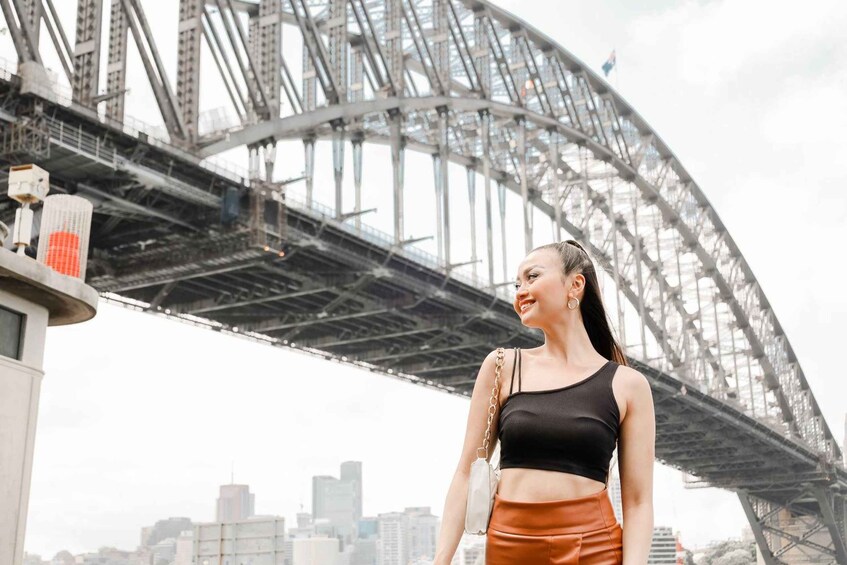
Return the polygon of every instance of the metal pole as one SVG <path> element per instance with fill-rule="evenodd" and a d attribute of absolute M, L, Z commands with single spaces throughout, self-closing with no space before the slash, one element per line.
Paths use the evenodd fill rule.
<path fill-rule="evenodd" d="M 525 253 L 529 253 L 532 248 L 532 234 L 531 215 L 532 211 L 530 205 L 528 187 L 527 171 L 526 126 L 526 120 L 521 117 L 517 119 L 518 125 L 518 134 L 517 149 L 519 165 L 520 186 L 522 199 L 524 233 Z"/>
<path fill-rule="evenodd" d="M 439 173 L 441 177 L 441 194 L 443 202 L 442 207 L 443 228 L 444 256 L 445 265 L 449 268 L 451 264 L 451 252 L 450 233 L 449 210 L 449 184 L 448 167 L 449 163 L 448 154 L 448 110 L 445 108 L 439 111 L 439 131 L 440 169 Z"/>
<path fill-rule="evenodd" d="M 506 186 L 498 181 L 497 187 L 499 204 L 501 235 L 502 259 L 502 263 L 503 281 L 507 281 L 509 277 L 508 277 L 506 227 L 505 219 L 506 211 L 505 204 Z"/>
<path fill-rule="evenodd" d="M 440 264 L 444 259 L 443 250 L 443 228 L 442 205 L 442 188 L 441 184 L 442 180 L 440 173 L 440 153 L 435 153 L 432 155 L 433 161 L 433 168 L 436 208 L 436 233 L 437 255 Z"/>
<path fill-rule="evenodd" d="M 340 218 L 343 213 L 343 193 L 342 189 L 344 165 L 344 142 L 345 134 L 343 123 L 334 126 L 332 153 L 333 157 L 333 165 L 335 188 L 335 217 Z"/>
<path fill-rule="evenodd" d="M 493 292 L 494 286 L 494 262 L 493 219 L 492 214 L 490 164 L 490 116 L 486 110 L 480 113 L 482 136 L 482 145 L 483 157 L 482 155 L 485 202 L 486 216 L 486 235 L 488 266 L 489 284 Z"/>
<path fill-rule="evenodd" d="M 404 166 L 405 138 L 402 136 L 401 127 L 402 116 L 398 113 L 392 116 L 390 134 L 393 180 L 394 210 L 394 233 L 395 243 L 401 242 L 404 237 L 404 227 L 403 223 L 404 207 L 403 198 L 404 194 Z"/>
<path fill-rule="evenodd" d="M 475 281 L 478 273 L 477 264 L 476 222 L 476 196 L 475 185 L 476 171 L 469 166 L 466 171 L 467 173 L 468 193 L 470 213 L 471 251 L 472 273 Z"/>
<path fill-rule="evenodd" d="M 305 172 L 304 170 L 306 185 L 306 203 L 308 208 L 312 209 L 313 199 L 314 175 L 314 161 L 315 139 L 311 137 L 304 138 L 305 162 Z"/>
<path fill-rule="evenodd" d="M 357 229 L 361 229 L 361 217 L 360 213 L 362 209 L 361 195 L 362 183 L 362 153 L 363 137 L 361 133 L 357 133 L 351 141 L 352 143 L 353 169 L 354 173 L 354 191 L 355 195 L 354 212 L 356 213 L 354 221 Z"/>
<path fill-rule="evenodd" d="M 550 130 L 549 159 L 550 184 L 554 202 L 554 231 L 555 229 L 554 241 L 561 242 L 562 222 L 562 213 L 563 203 L 561 200 L 561 185 L 559 181 L 558 174 L 559 151 L 558 148 L 558 136 L 554 130 Z"/>

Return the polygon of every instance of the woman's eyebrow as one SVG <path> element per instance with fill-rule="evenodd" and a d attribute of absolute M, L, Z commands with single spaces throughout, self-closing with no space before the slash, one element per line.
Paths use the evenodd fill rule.
<path fill-rule="evenodd" d="M 531 270 L 534 268 L 538 267 L 545 268 L 542 266 L 537 264 L 528 267 L 523 270 L 523 274 L 525 275 Z"/>

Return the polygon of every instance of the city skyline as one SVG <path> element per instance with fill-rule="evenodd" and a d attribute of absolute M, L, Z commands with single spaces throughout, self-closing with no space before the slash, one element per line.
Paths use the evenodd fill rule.
<path fill-rule="evenodd" d="M 334 563 L 344 555 L 354 564 L 375 563 L 397 565 L 430 563 L 434 556 L 440 524 L 440 517 L 431 513 L 430 507 L 404 507 L 403 511 L 395 510 L 379 513 L 375 516 L 361 516 L 361 498 L 334 485 L 328 490 L 323 487 L 330 479 L 343 483 L 362 484 L 362 461 L 345 461 L 340 463 L 340 478 L 323 475 L 313 476 L 312 508 L 320 509 L 322 514 L 298 512 L 296 524 L 285 528 L 285 518 L 278 514 L 255 515 L 251 512 L 256 499 L 248 484 L 235 484 L 233 476 L 228 484 L 219 485 L 220 496 L 216 503 L 216 520 L 212 522 L 197 521 L 186 517 L 171 517 L 158 520 L 151 526 L 141 526 L 140 544 L 132 548 L 125 547 L 103 546 L 77 554 L 77 559 L 103 555 L 137 555 L 139 559 L 167 560 L 174 565 L 188 565 L 202 558 L 215 560 L 221 557 L 220 540 L 232 536 L 245 536 L 250 539 L 265 536 L 269 544 L 278 545 L 287 554 L 285 563 L 290 564 L 298 541 L 315 540 L 317 550 Z M 675 563 L 676 551 L 683 549 L 679 542 L 680 532 L 671 526 L 656 525 L 649 563 Z M 454 565 L 476 563 L 473 556 L 485 546 L 485 536 L 463 535 L 453 561 Z M 609 486 L 616 516 L 620 516 L 619 479 L 614 472 Z M 41 565 L 51 557 L 28 553 L 25 562 L 29 565 Z M 750 541 L 752 534 L 749 529 L 733 540 Z M 348 518 L 354 518 L 353 536 L 346 530 Z M 331 545 L 321 544 L 330 540 L 341 542 L 334 553 Z M 244 556 L 249 558 L 256 547 L 248 545 Z M 225 536 L 220 528 L 230 528 Z M 136 563 L 128 556 L 128 563 Z M 701 548 L 683 548 L 696 551 Z"/>
<path fill-rule="evenodd" d="M 45 554 L 52 548 L 90 547 L 99 538 L 117 543 L 138 533 L 127 534 L 130 521 L 146 524 L 183 506 L 200 514 L 201 486 L 215 489 L 236 458 L 239 477 L 268 493 L 267 501 L 287 510 L 287 521 L 309 491 L 303 475 L 331 474 L 340 461 L 352 458 L 373 462 L 375 475 L 365 480 L 365 514 L 387 506 L 393 494 L 414 488 L 423 501 L 404 501 L 404 505 L 429 506 L 439 515 L 458 455 L 467 415 L 467 400 L 290 351 L 278 350 L 104 304 L 94 321 L 78 328 L 50 329 L 40 409 L 26 549 Z M 847 19 L 844 3 L 817 1 L 798 11 L 757 1 L 655 2 L 638 7 L 619 1 L 569 5 L 567 19 L 547 1 L 498 3 L 551 35 L 578 57 L 598 69 L 614 44 L 618 63 L 609 80 L 670 145 L 702 187 L 757 276 L 799 358 L 822 412 L 840 445 L 844 445 L 844 415 L 847 384 L 840 380 L 840 314 L 847 311 L 847 298 L 839 287 L 846 268 L 832 259 L 833 243 L 847 240 L 847 201 L 842 192 L 847 179 L 835 156 L 847 150 L 840 133 L 847 117 L 833 111 L 847 95 L 847 51 L 839 38 Z M 657 526 L 671 518 L 701 546 L 711 536 L 719 539 L 746 521 L 733 493 L 683 490 L 677 472 L 658 466 L 655 485 Z M 201 425 L 218 443 L 189 432 Z M 414 461 L 416 476 L 395 480 Z M 268 447 L 278 450 L 284 438 L 286 451 L 273 458 Z M 230 418 L 219 422 L 222 406 L 232 409 Z M 743 25 L 765 21 L 753 34 Z M 705 504 L 714 504 L 714 511 L 704 516 Z"/>

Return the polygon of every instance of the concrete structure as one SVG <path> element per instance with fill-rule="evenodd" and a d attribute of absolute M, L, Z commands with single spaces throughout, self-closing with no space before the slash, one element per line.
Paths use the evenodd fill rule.
<path fill-rule="evenodd" d="M 43 360 L 47 327 L 84 322 L 95 315 L 98 298 L 96 291 L 78 279 L 59 274 L 29 257 L 19 255 L 0 247 L 0 564 L 22 564 L 40 391 L 43 375 Z"/>
<path fill-rule="evenodd" d="M 198 565 L 237 565 L 241 563 L 248 563 L 252 565 L 285 565 L 285 519 L 280 517 L 269 517 L 233 522 L 204 523 L 195 525 L 193 533 L 193 564 Z"/>
<path fill-rule="evenodd" d="M 247 519 L 255 514 L 255 495 L 250 493 L 248 485 L 236 484 L 220 485 L 220 494 L 216 506 L 216 521 L 221 522 L 232 522 Z"/>

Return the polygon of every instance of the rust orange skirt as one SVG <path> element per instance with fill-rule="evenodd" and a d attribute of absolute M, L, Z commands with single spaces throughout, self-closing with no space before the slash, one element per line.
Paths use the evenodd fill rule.
<path fill-rule="evenodd" d="M 496 494 L 486 537 L 486 565 L 620 565 L 622 561 L 622 527 L 616 520 L 606 488 L 599 492 L 585 497 L 541 502 L 527 502 L 504 500 Z"/>

